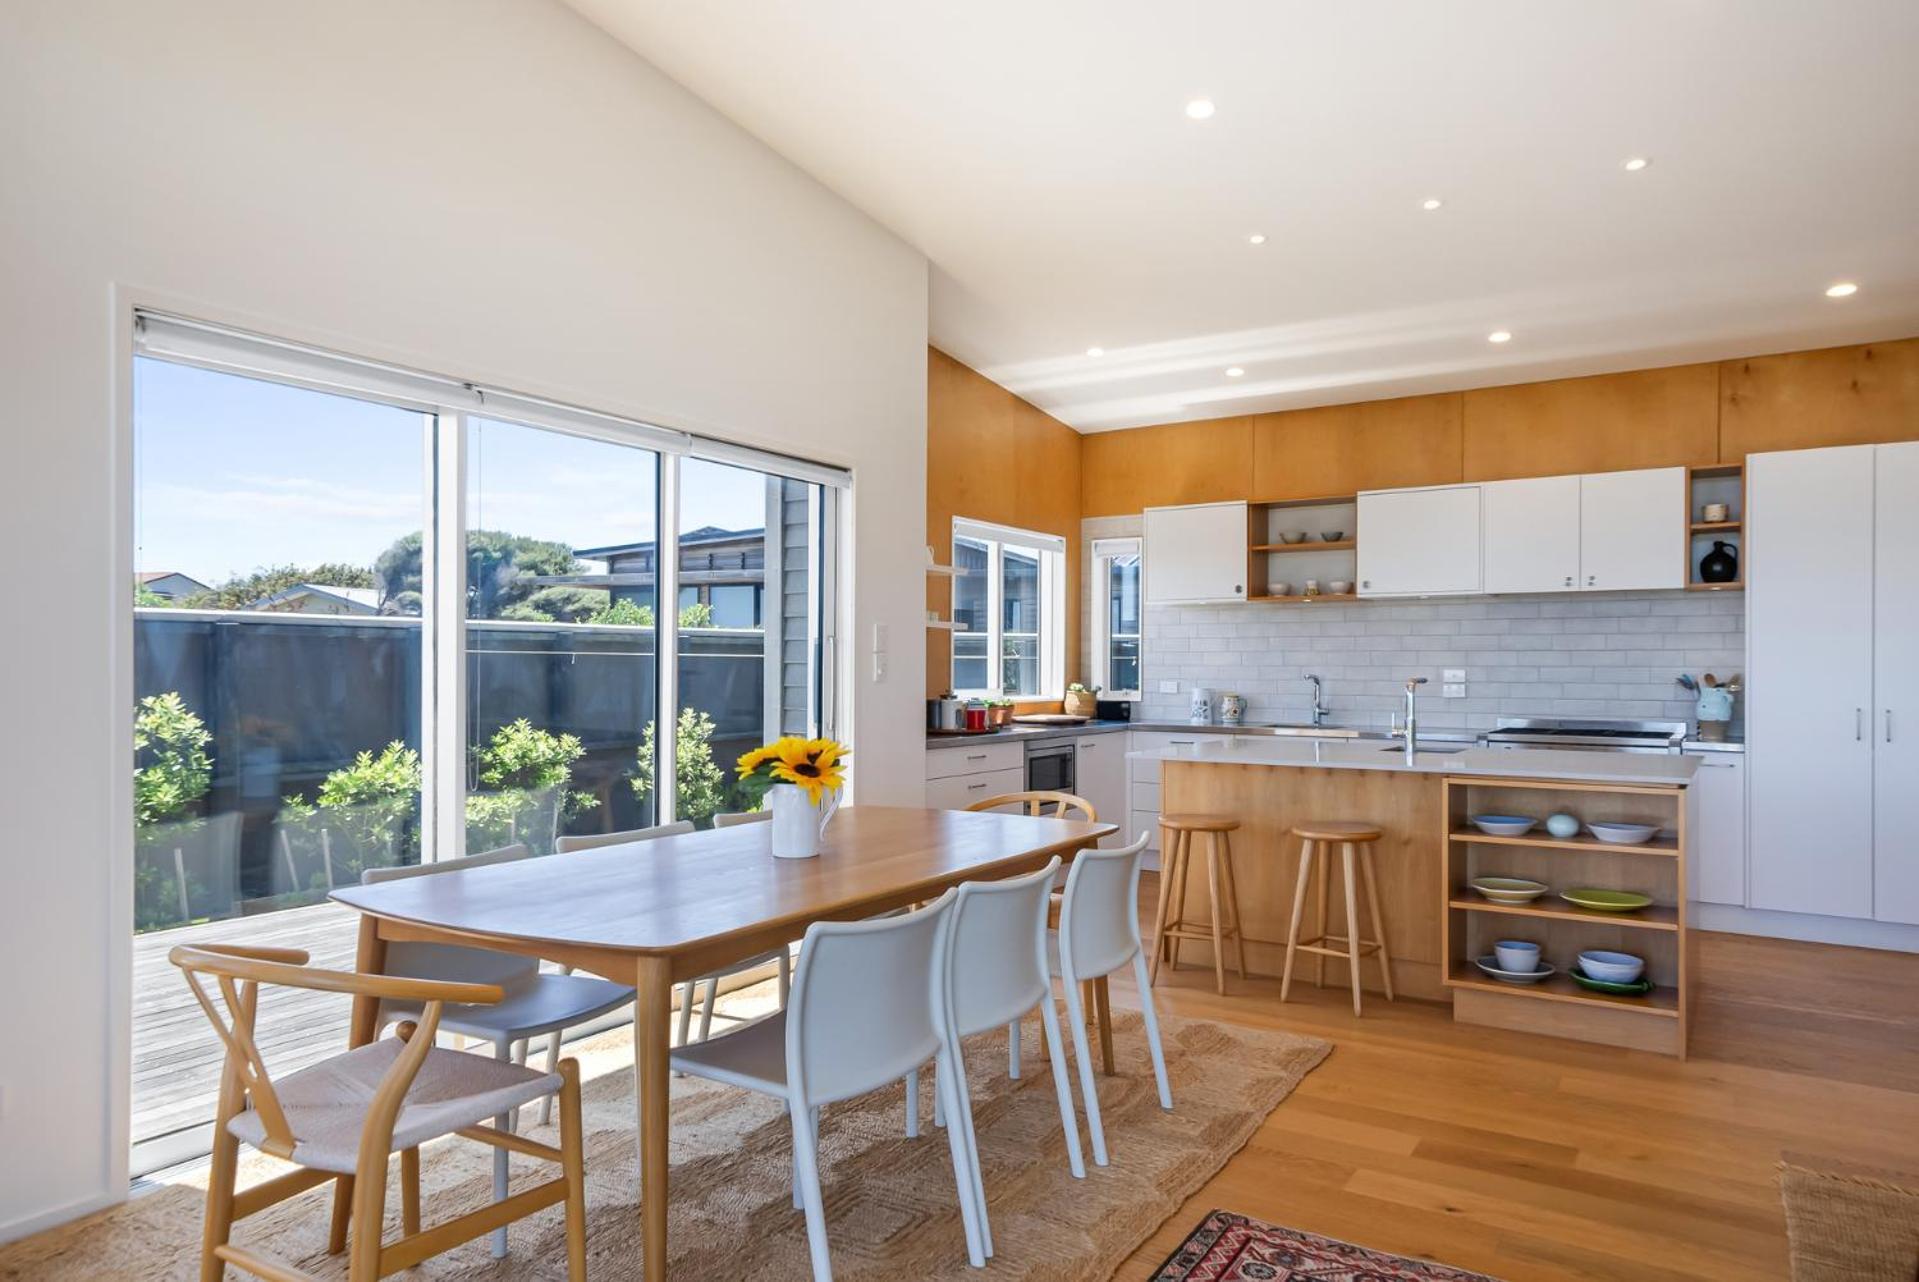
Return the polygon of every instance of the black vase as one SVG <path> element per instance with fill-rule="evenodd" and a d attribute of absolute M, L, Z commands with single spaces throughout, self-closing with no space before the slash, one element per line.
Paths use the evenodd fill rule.
<path fill-rule="evenodd" d="M 1736 582 L 1738 575 L 1738 559 L 1737 548 L 1723 541 L 1715 540 L 1712 551 L 1706 554 L 1698 564 L 1701 582 L 1716 584 Z"/>

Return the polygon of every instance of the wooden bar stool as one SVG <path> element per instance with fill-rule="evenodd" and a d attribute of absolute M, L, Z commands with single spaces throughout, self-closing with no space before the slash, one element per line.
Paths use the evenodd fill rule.
<path fill-rule="evenodd" d="M 1178 963 L 1178 942 L 1183 939 L 1208 940 L 1213 948 L 1217 992 L 1226 992 L 1224 940 L 1230 938 L 1235 945 L 1237 971 L 1242 980 L 1247 975 L 1229 833 L 1239 827 L 1238 821 L 1229 817 L 1198 814 L 1162 814 L 1160 821 L 1162 832 L 1162 866 L 1150 982 L 1155 982 L 1162 958 L 1176 970 Z M 1211 912 L 1208 923 L 1190 923 L 1185 916 L 1185 893 L 1193 835 L 1202 833 L 1207 839 L 1207 878 Z"/>
<path fill-rule="evenodd" d="M 1386 928 L 1379 904 L 1372 851 L 1383 832 L 1377 826 L 1340 820 L 1299 824 L 1290 831 L 1302 844 L 1282 979 L 1281 1002 L 1288 998 L 1297 952 L 1316 954 L 1316 986 L 1323 986 L 1325 957 L 1338 957 L 1348 960 L 1354 1013 L 1361 1015 L 1360 957 L 1370 953 L 1378 955 L 1386 999 L 1394 1000 L 1389 956 L 1384 942 Z M 1335 843 L 1341 847 L 1344 877 L 1345 935 L 1329 933 L 1328 908 L 1331 848 Z M 1300 934 L 1307 894 L 1316 866 L 1319 876 L 1317 934 L 1302 941 Z M 1355 880 L 1356 848 L 1375 939 L 1360 939 Z M 1336 941 L 1344 947 L 1328 946 Z"/>

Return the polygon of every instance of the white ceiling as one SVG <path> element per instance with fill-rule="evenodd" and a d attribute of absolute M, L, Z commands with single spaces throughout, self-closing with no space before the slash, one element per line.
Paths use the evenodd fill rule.
<path fill-rule="evenodd" d="M 1085 431 L 1919 334 L 1919 4 L 1911 0 L 1099 0 L 568 0 L 574 7 L 927 254 L 934 265 L 930 333 L 935 345 Z M 1189 121 L 1183 105 L 1202 95 L 1218 104 L 1213 120 Z M 1827 300 L 1826 285 L 1857 280 L 1854 298 Z M 1642 173 L 1621 168 L 1633 154 L 1652 158 Z"/>

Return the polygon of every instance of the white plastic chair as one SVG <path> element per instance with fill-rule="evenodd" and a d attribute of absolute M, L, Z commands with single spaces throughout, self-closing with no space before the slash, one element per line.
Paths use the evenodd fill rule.
<path fill-rule="evenodd" d="M 1068 870 L 1056 937 L 1058 965 L 1068 1012 L 1095 1163 L 1104 1167 L 1108 1162 L 1081 989 L 1081 983 L 1111 974 L 1131 961 L 1140 997 L 1143 1020 L 1162 1109 L 1170 1111 L 1173 1105 L 1139 926 L 1138 891 L 1142 853 L 1151 837 L 1143 833 L 1136 842 L 1115 850 L 1081 849 Z"/>
<path fill-rule="evenodd" d="M 804 935 L 788 1008 L 714 1041 L 678 1048 L 670 1059 L 677 1070 L 785 1099 L 794 1133 L 795 1204 L 805 1212 L 813 1275 L 820 1282 L 830 1282 L 831 1272 L 818 1165 L 818 1108 L 889 1086 L 933 1060 L 949 1116 L 962 1117 L 955 1039 L 941 994 L 947 941 L 946 922 L 958 893 L 950 890 L 931 905 L 900 917 L 851 922 L 815 922 Z M 983 1268 L 985 1249 L 973 1194 L 977 1186 L 964 1126 L 950 1126 L 948 1140 L 970 1264 Z"/>
<path fill-rule="evenodd" d="M 1047 923 L 1050 896 L 1061 861 L 1057 856 L 1044 869 L 1030 875 L 991 882 L 962 883 L 948 921 L 943 995 L 955 1033 L 956 1089 L 975 1182 L 973 1191 L 985 1254 L 994 1253 L 963 1054 L 963 1038 L 1001 1026 L 1016 1030 L 1021 1019 L 1039 1007 L 1072 1174 L 1084 1179 L 1085 1169 L 1048 962 Z M 1017 1033 L 1012 1033 L 1011 1077 L 1019 1077 Z M 916 1082 L 909 1077 L 909 1115 L 917 1102 Z M 942 1121 L 944 1092 L 936 1091 L 936 1122 Z M 918 1128 L 909 1116 L 909 1132 Z"/>
<path fill-rule="evenodd" d="M 440 1029 L 490 1043 L 500 1062 L 524 1063 L 529 1039 L 548 1036 L 547 1073 L 557 1073 L 562 1031 L 608 1013 L 634 1000 L 635 989 L 593 977 L 541 973 L 538 958 L 467 946 L 397 941 L 387 944 L 386 974 L 422 980 L 497 985 L 505 994 L 498 1004 L 445 1006 L 439 1022 Z M 487 852 L 423 865 L 366 869 L 361 882 L 368 885 L 518 861 L 530 856 L 524 843 Z M 387 999 L 380 1003 L 377 1027 L 420 1018 L 424 1005 L 418 1001 Z M 504 1200 L 507 1194 L 507 1149 L 494 1148 L 494 1200 Z M 492 1253 L 496 1259 L 506 1254 L 505 1228 L 493 1230 Z M 515 1130 L 518 1110 L 495 1119 L 501 1130 Z M 552 1094 L 542 1097 L 542 1125 L 551 1117 Z"/>
<path fill-rule="evenodd" d="M 789 949 L 783 948 L 758 955 L 714 972 L 684 982 L 680 985 L 677 1041 L 681 1045 L 689 1044 L 696 983 L 700 988 L 701 1015 L 697 1041 L 704 1042 L 709 1038 L 721 979 L 772 963 L 778 963 L 779 1003 L 783 1009 L 788 999 L 791 980 L 791 958 Z M 682 820 L 675 823 L 622 832 L 561 837 L 556 840 L 556 853 L 600 848 L 692 833 L 697 830 L 691 821 Z M 722 816 L 715 815 L 715 827 L 723 827 L 751 821 L 749 817 L 728 816 L 728 823 L 720 823 Z"/>
<path fill-rule="evenodd" d="M 751 823 L 769 821 L 772 816 L 769 810 L 748 812 L 721 812 L 713 814 L 712 819 L 715 828 L 723 828 L 746 825 Z"/>

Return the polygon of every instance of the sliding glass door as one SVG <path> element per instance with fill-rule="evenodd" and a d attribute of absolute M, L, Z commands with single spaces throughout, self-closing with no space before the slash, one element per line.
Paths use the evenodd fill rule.
<path fill-rule="evenodd" d="M 221 1049 L 165 955 L 175 942 L 244 942 L 307 948 L 317 965 L 352 966 L 355 920 L 326 896 L 373 867 L 437 861 L 520 842 L 545 857 L 561 834 L 613 832 L 740 808 L 732 764 L 746 748 L 781 734 L 817 734 L 830 719 L 828 674 L 839 491 L 828 469 L 703 443 L 682 434 L 173 321 L 143 332 L 134 381 L 135 882 L 134 1170 L 147 1170 L 205 1152 Z M 260 1038 L 276 1072 L 298 1067 L 344 1046 L 346 1003 L 281 997 L 262 1004 Z"/>

